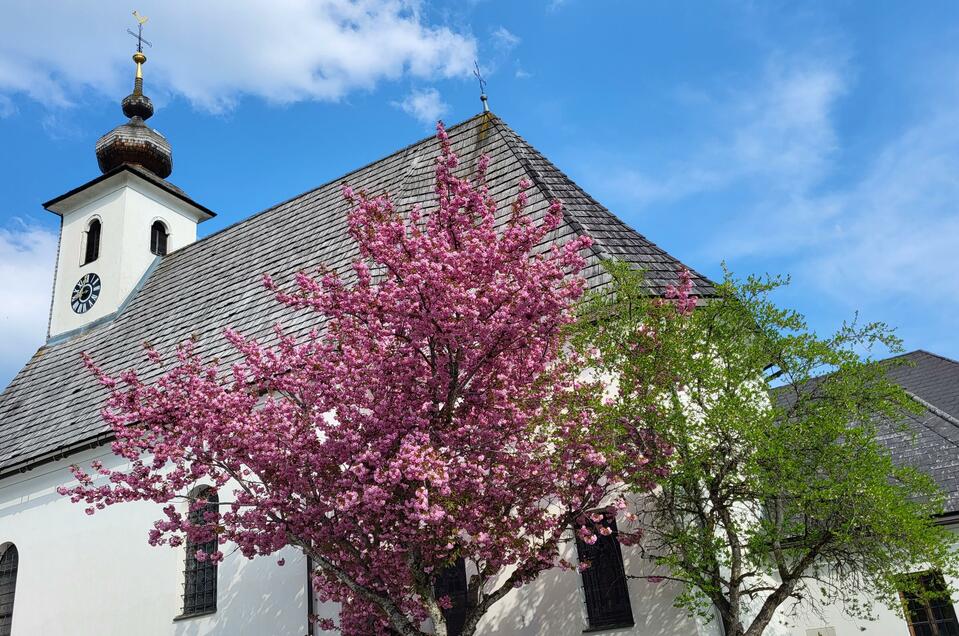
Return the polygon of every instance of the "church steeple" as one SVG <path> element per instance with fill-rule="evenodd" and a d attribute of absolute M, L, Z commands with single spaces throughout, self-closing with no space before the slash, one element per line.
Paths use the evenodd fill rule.
<path fill-rule="evenodd" d="M 122 112 L 129 118 L 128 122 L 115 128 L 99 139 L 96 144 L 96 153 L 99 166 L 103 174 L 123 164 L 130 164 L 142 167 L 162 178 L 168 177 L 172 171 L 172 150 L 168 141 L 157 131 L 146 125 L 145 121 L 153 115 L 154 111 L 151 99 L 143 93 L 143 73 L 142 68 L 147 59 L 142 50 L 142 27 L 145 20 L 138 17 L 139 27 L 137 52 L 133 56 L 136 68 L 133 92 L 122 100 Z"/>
<path fill-rule="evenodd" d="M 139 44 L 132 60 L 137 64 L 133 92 L 122 100 L 122 110 L 129 120 L 103 136 L 96 144 L 96 154 L 102 175 L 44 204 L 47 209 L 61 217 L 60 240 L 48 334 L 51 340 L 70 337 L 111 320 L 118 315 L 164 256 L 195 241 L 197 224 L 214 216 L 213 212 L 189 198 L 182 190 L 165 180 L 172 170 L 172 155 L 169 142 L 144 122 L 154 114 L 152 102 L 143 92 L 143 65 L 146 61 L 143 49 L 142 27 L 146 19 L 134 12 L 139 24 L 138 32 L 130 31 Z"/>

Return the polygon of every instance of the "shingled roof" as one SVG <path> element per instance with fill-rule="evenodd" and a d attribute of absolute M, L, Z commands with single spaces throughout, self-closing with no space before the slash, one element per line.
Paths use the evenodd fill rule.
<path fill-rule="evenodd" d="M 889 366 L 888 377 L 906 390 L 925 409 L 920 415 L 908 414 L 901 422 L 889 422 L 880 429 L 880 439 L 890 450 L 895 461 L 901 465 L 912 466 L 930 475 L 946 494 L 945 510 L 946 514 L 959 513 L 959 362 L 921 350 L 917 350 L 897 357 L 907 364 Z"/>
<path fill-rule="evenodd" d="M 81 353 L 88 353 L 108 373 L 135 367 L 152 374 L 144 363 L 142 345 L 145 341 L 165 351 L 191 336 L 197 336 L 201 354 L 228 362 L 234 354 L 221 335 L 228 325 L 247 335 L 270 340 L 272 326 L 279 321 L 291 333 L 307 330 L 316 319 L 305 312 L 293 312 L 277 303 L 259 282 L 265 272 L 278 281 L 290 280 L 295 272 L 322 266 L 344 272 L 358 253 L 346 230 L 347 205 L 339 192 L 342 182 L 372 193 L 390 193 L 401 209 L 418 202 L 428 207 L 433 197 L 433 159 L 439 152 L 438 142 L 430 137 L 308 192 L 277 205 L 165 256 L 115 319 L 66 340 L 41 347 L 0 396 L 0 477 L 109 440 L 109 431 L 98 414 L 106 393 L 82 366 Z M 464 171 L 471 170 L 482 153 L 492 157 L 488 178 L 491 194 L 503 205 L 515 195 L 517 182 L 524 177 L 533 183 L 528 211 L 535 217 L 541 216 L 554 197 L 563 200 L 566 214 L 564 223 L 546 241 L 561 241 L 585 232 L 594 239 L 585 274 L 592 289 L 608 281 L 599 260 L 618 257 L 646 270 L 647 283 L 654 294 L 674 280 L 681 263 L 614 216 L 580 188 L 496 116 L 482 113 L 448 130 Z M 707 296 L 713 292 L 709 281 L 694 272 L 695 294 Z"/>

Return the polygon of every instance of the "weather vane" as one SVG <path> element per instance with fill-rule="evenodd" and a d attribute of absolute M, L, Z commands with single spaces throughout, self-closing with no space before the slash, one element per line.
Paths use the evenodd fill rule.
<path fill-rule="evenodd" d="M 142 35 L 143 25 L 148 21 L 148 17 L 142 16 L 135 9 L 132 13 L 138 23 L 138 30 L 135 32 L 128 28 L 127 32 L 131 35 L 137 38 L 138 45 L 137 46 L 137 52 L 142 54 L 142 46 L 145 44 L 152 48 L 152 43 L 144 39 Z"/>
<path fill-rule="evenodd" d="M 483 104 L 483 112 L 489 112 L 488 100 L 485 89 L 486 89 L 486 81 L 482 75 L 477 61 L 474 58 L 474 68 L 473 75 L 477 78 L 481 92 L 480 97 Z"/>

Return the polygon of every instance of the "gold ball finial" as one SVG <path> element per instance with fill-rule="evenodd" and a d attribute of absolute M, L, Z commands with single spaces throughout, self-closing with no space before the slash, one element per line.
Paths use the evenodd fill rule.
<path fill-rule="evenodd" d="M 145 63 L 147 59 L 145 55 L 141 52 L 136 52 L 132 57 L 133 61 L 139 65 Z"/>

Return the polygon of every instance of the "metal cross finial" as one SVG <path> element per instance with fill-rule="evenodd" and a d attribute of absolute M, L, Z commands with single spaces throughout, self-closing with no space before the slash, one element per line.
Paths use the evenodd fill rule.
<path fill-rule="evenodd" d="M 486 81 L 482 75 L 477 61 L 474 59 L 474 68 L 473 75 L 477 78 L 481 92 L 480 97 L 483 104 L 483 112 L 489 112 L 488 100 L 485 89 L 486 87 Z"/>
<path fill-rule="evenodd" d="M 152 43 L 144 39 L 142 35 L 143 26 L 148 20 L 148 18 L 139 14 L 135 9 L 132 13 L 138 23 L 138 31 L 134 32 L 128 28 L 127 32 L 131 35 L 137 38 L 138 45 L 137 46 L 137 52 L 142 53 L 142 47 L 145 43 L 148 47 L 152 47 Z"/>

